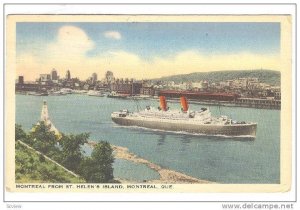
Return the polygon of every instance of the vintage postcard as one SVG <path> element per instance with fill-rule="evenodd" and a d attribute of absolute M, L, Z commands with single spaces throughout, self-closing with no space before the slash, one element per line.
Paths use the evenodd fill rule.
<path fill-rule="evenodd" d="M 230 192 L 289 192 L 291 183 L 292 123 L 292 63 L 291 16 L 287 15 L 85 15 L 7 15 L 6 20 L 6 41 L 5 98 L 6 112 L 5 149 L 6 153 L 5 174 L 6 190 L 10 192 Z"/>

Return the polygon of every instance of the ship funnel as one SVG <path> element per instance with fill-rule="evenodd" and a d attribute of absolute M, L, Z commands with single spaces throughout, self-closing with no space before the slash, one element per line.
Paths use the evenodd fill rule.
<path fill-rule="evenodd" d="M 182 96 L 180 98 L 182 109 L 185 113 L 186 112 L 188 111 L 188 103 L 186 97 Z"/>
<path fill-rule="evenodd" d="M 159 97 L 160 99 L 160 108 L 164 111 L 168 110 L 167 109 L 167 104 L 165 96 L 161 96 Z"/>

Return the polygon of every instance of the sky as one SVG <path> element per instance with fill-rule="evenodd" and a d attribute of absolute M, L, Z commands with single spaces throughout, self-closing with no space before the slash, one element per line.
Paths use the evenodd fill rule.
<path fill-rule="evenodd" d="M 105 72 L 109 70 L 113 72 L 115 77 L 122 78 L 148 79 L 177 74 L 184 74 L 188 73 L 227 70 L 234 70 L 265 69 L 280 70 L 280 23 L 234 22 L 230 23 L 212 22 L 154 22 L 148 23 L 144 22 L 118 23 L 109 22 L 105 23 L 74 22 L 70 23 L 66 22 L 18 22 L 16 28 L 16 46 L 17 76 L 22 75 L 26 81 L 33 81 L 43 73 L 50 73 L 53 68 L 57 70 L 60 77 L 64 77 L 67 70 L 70 70 L 72 77 L 77 77 L 84 80 L 91 76 L 94 72 L 98 74 L 98 78 L 104 78 Z"/>

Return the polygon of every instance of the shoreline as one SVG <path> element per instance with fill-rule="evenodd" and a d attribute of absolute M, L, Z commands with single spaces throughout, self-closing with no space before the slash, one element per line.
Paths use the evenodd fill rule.
<path fill-rule="evenodd" d="M 179 172 L 169 169 L 163 168 L 160 166 L 147 160 L 140 157 L 139 157 L 133 153 L 129 152 L 128 148 L 114 145 L 111 144 L 112 147 L 115 153 L 114 156 L 118 159 L 122 159 L 130 161 L 134 163 L 143 164 L 147 166 L 149 168 L 159 173 L 160 177 L 160 179 L 150 180 L 143 182 L 146 183 L 160 183 L 165 184 L 163 183 L 174 184 L 191 184 L 195 183 L 202 184 L 211 184 L 216 182 L 213 182 L 192 177 L 183 173 Z M 127 183 L 131 182 L 129 180 L 117 179 L 118 180 L 122 182 L 120 183 Z M 87 143 L 91 146 L 93 146 L 97 143 L 94 141 L 90 141 Z"/>
<path fill-rule="evenodd" d="M 203 105 L 206 106 L 217 106 L 232 107 L 251 108 L 256 109 L 277 110 L 281 110 L 281 106 L 273 104 L 271 103 L 275 100 L 271 100 L 256 98 L 241 98 L 241 100 L 251 100 L 250 102 L 234 101 L 225 101 L 205 100 L 201 100 L 189 99 L 189 104 Z M 136 98 L 136 100 L 147 100 L 158 101 L 159 99 L 155 97 L 151 96 L 150 97 L 142 98 Z M 180 98 L 175 98 L 173 97 L 168 99 L 169 102 L 173 102 L 177 103 L 179 99 Z M 27 93 L 18 91 L 16 94 L 23 95 L 27 95 Z M 128 98 L 123 98 L 119 100 L 132 100 L 134 99 L 130 97 Z M 73 93 L 71 94 L 82 95 L 87 95 L 84 93 Z"/>

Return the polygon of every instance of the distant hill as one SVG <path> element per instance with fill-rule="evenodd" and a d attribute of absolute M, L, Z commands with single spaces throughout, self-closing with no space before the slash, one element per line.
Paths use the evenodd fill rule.
<path fill-rule="evenodd" d="M 155 79 L 155 81 L 160 80 L 164 81 L 185 82 L 191 81 L 192 82 L 197 82 L 202 80 L 206 80 L 210 82 L 217 82 L 229 80 L 246 77 L 254 77 L 259 79 L 259 81 L 273 85 L 280 85 L 280 82 L 281 76 L 279 71 L 269 70 L 230 70 L 226 71 L 222 71 L 204 72 L 198 72 L 187 74 L 176 75 L 164 77 L 158 78 L 160 79 Z"/>

